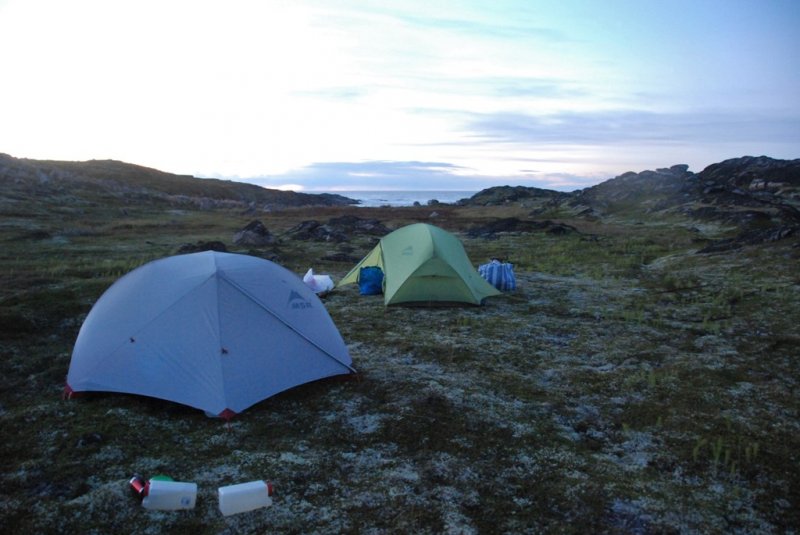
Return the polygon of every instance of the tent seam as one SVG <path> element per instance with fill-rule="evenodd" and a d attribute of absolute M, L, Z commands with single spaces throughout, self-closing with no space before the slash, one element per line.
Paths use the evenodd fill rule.
<path fill-rule="evenodd" d="M 217 305 L 217 309 L 216 313 L 218 338 L 220 345 L 220 353 L 222 352 L 223 338 L 222 326 L 220 310 L 221 294 L 220 296 L 221 286 L 219 283 L 220 271 L 217 254 L 212 255 L 214 262 L 214 270 L 212 276 L 215 280 L 217 297 L 216 301 Z M 228 398 L 225 377 L 225 368 L 223 360 L 219 354 L 218 356 L 219 370 L 220 376 L 222 379 L 222 396 L 224 401 L 225 409 L 230 410 L 228 406 Z"/>
<path fill-rule="evenodd" d="M 333 355 L 327 350 L 298 330 L 286 320 L 273 310 L 257 299 L 238 284 L 232 280 L 225 276 L 224 272 L 220 272 L 220 277 L 261 308 L 266 311 L 286 326 L 332 359 L 348 369 L 352 373 L 358 373 L 353 367 L 343 362 Z"/>
<path fill-rule="evenodd" d="M 167 313 L 174 307 L 192 293 L 199 287 L 208 282 L 215 275 L 211 275 L 205 279 L 202 283 L 194 287 L 179 297 L 174 300 L 157 315 L 134 332 L 131 332 L 129 340 L 123 340 L 96 363 L 93 369 L 97 368 L 103 363 L 116 354 L 116 352 L 129 343 L 134 343 L 140 332 L 146 329 Z"/>

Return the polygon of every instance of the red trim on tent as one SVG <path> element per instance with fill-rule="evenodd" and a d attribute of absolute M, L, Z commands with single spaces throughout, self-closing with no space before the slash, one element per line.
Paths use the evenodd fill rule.
<path fill-rule="evenodd" d="M 62 399 L 71 399 L 76 393 L 71 387 L 68 383 L 65 383 L 64 389 L 62 395 Z"/>

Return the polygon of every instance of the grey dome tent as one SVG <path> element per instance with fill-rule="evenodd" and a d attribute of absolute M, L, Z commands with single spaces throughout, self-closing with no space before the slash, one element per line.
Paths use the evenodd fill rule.
<path fill-rule="evenodd" d="M 331 376 L 354 373 L 348 351 L 340 334 L 319 298 L 294 274 L 277 264 L 251 256 L 207 251 L 164 258 L 141 266 L 116 281 L 96 302 L 82 325 L 73 350 L 65 389 L 68 394 L 85 391 L 102 391 L 140 394 L 184 404 L 227 418 L 274 394 L 304 383 Z"/>

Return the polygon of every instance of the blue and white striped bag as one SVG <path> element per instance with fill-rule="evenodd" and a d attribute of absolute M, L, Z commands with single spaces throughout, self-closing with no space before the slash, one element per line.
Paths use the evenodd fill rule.
<path fill-rule="evenodd" d="M 516 288 L 516 281 L 513 269 L 513 264 L 506 262 L 501 262 L 498 260 L 494 259 L 490 262 L 479 266 L 478 271 L 480 275 L 497 289 L 503 291 L 514 291 Z"/>

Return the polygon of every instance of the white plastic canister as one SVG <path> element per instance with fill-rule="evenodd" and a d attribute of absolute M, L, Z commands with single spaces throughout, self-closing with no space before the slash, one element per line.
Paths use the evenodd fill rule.
<path fill-rule="evenodd" d="M 261 480 L 222 487 L 218 488 L 219 503 L 219 508 L 223 515 L 226 516 L 270 506 L 272 503 L 272 485 Z"/>
<path fill-rule="evenodd" d="M 197 487 L 196 483 L 155 480 L 150 480 L 145 489 L 146 494 L 142 501 L 143 507 L 148 509 L 163 510 L 168 510 L 191 509 L 195 507 L 197 491 Z"/>

